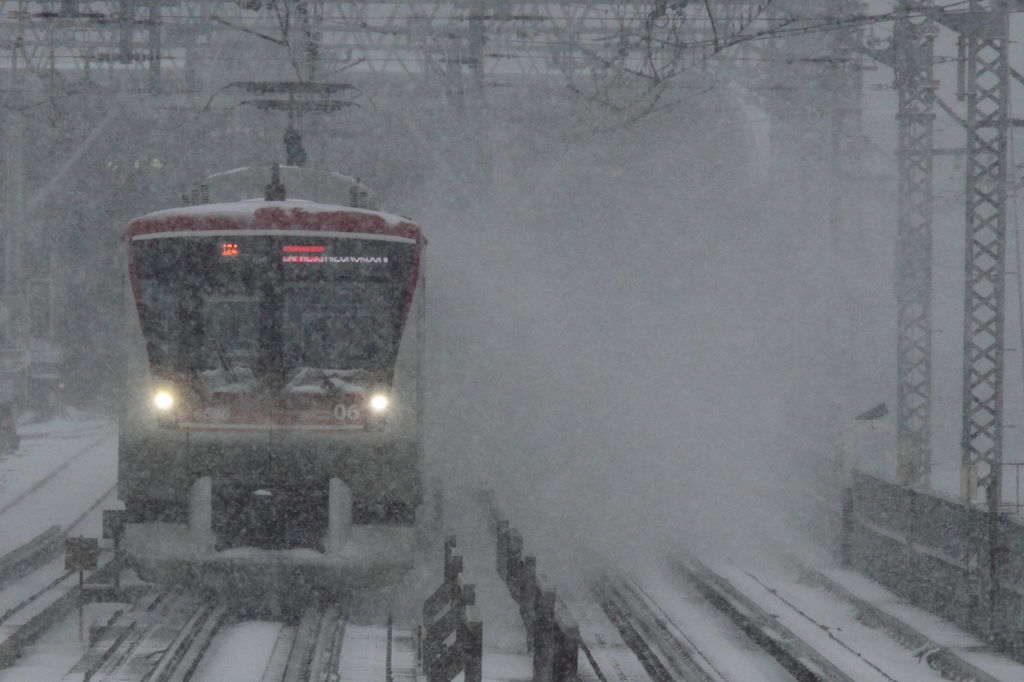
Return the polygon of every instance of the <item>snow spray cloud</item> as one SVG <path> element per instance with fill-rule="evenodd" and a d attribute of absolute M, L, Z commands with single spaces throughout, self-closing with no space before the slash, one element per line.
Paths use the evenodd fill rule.
<path fill-rule="evenodd" d="M 451 486 L 490 480 L 542 557 L 578 545 L 625 563 L 685 550 L 730 552 L 790 544 L 796 518 L 820 515 L 827 507 L 820 474 L 832 457 L 829 430 L 832 360 L 827 320 L 836 314 L 828 300 L 833 271 L 823 188 L 783 186 L 752 171 L 750 132 L 734 99 L 709 95 L 644 121 L 596 133 L 528 120 L 494 125 L 468 141 L 466 131 L 419 135 L 422 156 L 437 164 L 430 181 L 402 201 L 428 229 L 429 328 L 428 443 L 431 459 Z M 886 309 L 860 323 L 886 336 Z M 885 259 L 871 272 L 878 290 L 889 291 Z M 474 183 L 459 184 L 457 164 L 473 169 Z"/>

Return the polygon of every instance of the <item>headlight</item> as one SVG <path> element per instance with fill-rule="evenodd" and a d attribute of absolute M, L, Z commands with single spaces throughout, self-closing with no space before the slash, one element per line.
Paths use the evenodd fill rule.
<path fill-rule="evenodd" d="M 387 410 L 390 403 L 389 398 L 383 394 L 374 394 L 369 401 L 369 406 L 372 412 L 379 414 Z"/>
<path fill-rule="evenodd" d="M 166 390 L 159 390 L 154 393 L 152 400 L 152 404 L 157 410 L 165 412 L 171 409 L 175 402 L 173 394 Z"/>

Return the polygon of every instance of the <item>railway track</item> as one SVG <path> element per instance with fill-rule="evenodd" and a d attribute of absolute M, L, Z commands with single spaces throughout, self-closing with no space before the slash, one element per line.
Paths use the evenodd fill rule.
<path fill-rule="evenodd" d="M 913 677 L 846 633 L 790 595 L 795 582 L 773 586 L 774 574 L 688 562 L 673 564 L 674 593 L 622 578 L 605 578 L 591 594 L 566 605 L 578 622 L 580 682 L 737 682 L 799 680 L 803 681 L 858 682 L 954 679 L 987 682 L 1021 678 L 1017 676 L 990 675 L 962 660 L 952 665 L 956 653 L 932 640 L 902 634 L 902 639 L 919 654 L 908 653 L 903 664 L 915 667 Z M 414 681 L 417 677 L 414 629 L 380 622 L 360 622 L 356 602 L 326 600 L 303 607 L 293 604 L 234 603 L 210 594 L 142 585 L 115 592 L 111 584 L 120 566 L 111 562 L 86 584 L 85 598 L 112 602 L 92 612 L 106 614 L 89 629 L 88 645 L 69 646 L 79 660 L 70 659 L 54 682 L 210 682 L 227 678 L 279 682 L 355 680 Z M 29 544 L 0 559 L 0 582 L 5 589 L 29 574 L 40 588 L 0 612 L 0 678 L 8 681 L 2 672 L 35 640 L 72 622 L 71 615 L 83 594 L 72 582 L 72 573 L 54 569 L 54 554 L 69 528 L 49 528 Z M 854 598 L 821 575 L 804 568 L 805 579 L 821 587 L 819 599 L 854 603 Z M 858 605 L 859 618 L 879 629 L 897 630 L 885 612 Z M 681 615 L 667 604 L 680 595 L 704 609 Z M 478 599 L 485 603 L 495 595 L 480 594 Z"/>
<path fill-rule="evenodd" d="M 0 616 L 0 669 L 11 665 L 23 651 L 74 610 L 84 597 L 83 590 L 74 580 L 75 572 L 63 570 L 63 558 L 59 554 L 62 542 L 68 533 L 58 527 L 53 527 L 31 543 L 0 559 L 0 565 L 6 568 L 0 588 L 0 602 L 5 606 Z M 102 568 L 92 574 L 83 589 L 88 592 L 109 594 L 111 582 L 120 568 L 109 553 L 103 551 L 100 558 Z"/>
<path fill-rule="evenodd" d="M 65 538 L 89 524 L 86 534 L 95 536 L 99 530 L 95 512 L 114 491 L 108 486 L 72 518 L 67 513 L 66 497 L 59 494 L 66 478 L 104 452 L 111 442 L 109 434 L 99 434 L 46 467 L 35 461 L 0 506 L 0 523 L 22 523 L 39 506 L 63 507 L 67 521 L 50 527 L 0 557 L 0 679 L 21 679 L 11 666 L 24 665 L 23 656 L 53 642 L 73 656 L 76 649 L 84 652 L 77 662 L 65 655 L 66 669 L 52 678 L 56 681 L 181 682 L 188 680 L 221 680 L 232 664 L 219 661 L 235 649 L 235 660 L 252 657 L 251 642 L 231 640 L 230 633 L 253 618 L 252 605 L 231 604 L 213 596 L 141 584 L 115 588 L 121 568 L 109 551 L 101 551 L 101 566 L 80 589 L 72 572 L 64 570 L 62 552 Z M 415 661 L 413 629 L 349 623 L 341 603 L 286 608 L 293 616 L 274 623 L 277 635 L 253 679 L 275 682 L 327 681 L 338 679 L 339 671 L 349 670 L 348 679 L 361 678 L 365 672 L 373 679 L 415 680 Z M 102 623 L 90 623 L 87 645 L 74 638 L 75 610 L 82 603 L 109 602 L 92 608 L 90 618 L 113 611 Z"/>
<path fill-rule="evenodd" d="M 108 622 L 92 631 L 89 650 L 64 677 L 61 682 L 187 682 L 193 680 L 216 679 L 224 674 L 223 665 L 210 664 L 208 654 L 216 649 L 223 659 L 224 649 L 239 645 L 221 634 L 245 617 L 227 603 L 207 595 L 171 588 L 149 591 L 126 608 L 115 613 Z M 308 606 L 296 620 L 281 622 L 275 644 L 265 659 L 260 679 L 269 682 L 299 682 L 330 679 L 331 665 L 337 666 L 344 623 L 339 605 Z M 261 652 L 248 650 L 242 653 L 251 657 L 259 657 Z"/>
<path fill-rule="evenodd" d="M 619 631 L 627 645 L 632 649 L 648 674 L 654 682 L 672 682 L 676 680 L 692 680 L 696 682 L 728 682 L 728 679 L 688 636 L 669 619 L 657 611 L 657 607 L 635 582 L 624 580 L 606 580 L 595 592 L 603 610 Z"/>
<path fill-rule="evenodd" d="M 95 534 L 98 524 L 95 512 L 112 498 L 114 487 L 107 481 L 91 482 L 73 495 L 67 495 L 67 484 L 74 479 L 76 471 L 93 466 L 108 455 L 112 463 L 114 439 L 108 429 L 95 429 L 106 432 L 81 440 L 77 447 L 62 446 L 62 456 L 27 463 L 18 484 L 6 490 L 7 498 L 0 508 L 0 533 L 8 540 L 10 528 L 18 528 L 20 536 L 27 537 L 21 530 L 31 527 L 39 509 L 49 508 L 54 511 L 47 518 L 57 521 L 21 544 L 8 549 L 0 558 L 0 668 L 8 666 L 27 648 L 68 615 L 78 605 L 82 591 L 73 579 L 74 573 L 64 570 L 62 552 L 65 539 L 76 532 Z M 118 569 L 112 565 L 93 574 L 85 587 L 88 592 L 103 591 Z M 112 557 L 103 552 L 102 563 L 107 564 Z M 90 490 L 97 491 L 89 498 Z"/>
<path fill-rule="evenodd" d="M 721 604 L 709 603 L 692 584 L 687 584 L 691 609 L 680 618 L 662 608 L 654 597 L 635 581 L 618 577 L 603 579 L 594 592 L 594 598 L 653 682 L 751 682 L 756 681 L 783 682 L 832 678 L 807 677 L 786 668 L 775 651 L 764 651 L 752 645 L 750 634 L 721 612 Z M 622 679 L 640 679 L 634 674 Z"/>
<path fill-rule="evenodd" d="M 262 652 L 253 646 L 254 639 L 231 631 L 252 624 L 251 615 L 206 595 L 171 590 L 151 591 L 125 609 L 117 612 L 105 625 L 93 631 L 91 647 L 61 682 L 210 682 L 226 678 L 243 679 L 239 666 L 244 659 L 245 678 L 266 682 L 326 682 L 343 679 L 415 680 L 411 630 L 386 627 L 348 624 L 342 602 L 305 606 L 295 617 L 271 624 L 278 629 L 273 645 Z"/>
<path fill-rule="evenodd" d="M 855 611 L 857 620 L 873 628 L 883 631 L 894 641 L 914 652 L 927 665 L 941 674 L 943 678 L 960 682 L 997 682 L 1001 679 L 1017 679 L 1024 675 L 1013 662 L 995 660 L 992 673 L 979 667 L 977 659 L 986 659 L 986 645 L 970 636 L 955 632 L 949 637 L 948 628 L 940 627 L 937 635 L 928 634 L 899 612 L 917 611 L 908 604 L 894 604 L 887 610 L 856 594 L 836 579 L 819 570 L 813 569 L 799 562 L 794 562 L 803 583 L 825 591 L 847 604 Z M 921 617 L 918 612 L 906 615 Z"/>
<path fill-rule="evenodd" d="M 812 682 L 866 682 L 861 678 L 851 675 L 780 621 L 775 613 L 767 611 L 721 576 L 699 562 L 676 563 L 676 569 L 712 604 L 725 614 L 756 644 L 773 658 L 797 680 Z M 899 682 L 886 676 L 890 682 Z"/>
<path fill-rule="evenodd" d="M 968 645 L 958 648 L 940 644 L 879 607 L 860 599 L 824 574 L 804 568 L 800 582 L 787 580 L 769 572 L 759 575 L 733 567 L 715 569 L 693 560 L 673 565 L 672 599 L 666 598 L 664 585 L 654 593 L 633 580 L 606 577 L 593 589 L 594 598 L 641 665 L 647 677 L 655 682 L 747 682 L 754 680 L 817 682 L 900 682 L 929 679 L 986 682 L 1021 679 L 1023 667 L 1004 658 L 999 662 Z M 638 680 L 637 674 L 615 675 L 621 664 L 606 667 L 611 674 L 596 673 L 599 680 Z M 598 671 L 600 656 L 587 652 Z"/>
<path fill-rule="evenodd" d="M 0 505 L 0 515 L 14 508 L 25 500 L 50 483 L 68 469 L 84 458 L 100 450 L 111 447 L 115 441 L 111 433 L 100 433 L 89 440 L 87 444 L 68 457 L 64 459 L 43 475 L 39 476 L 33 483 L 10 499 Z"/>
<path fill-rule="evenodd" d="M 345 626 L 340 604 L 310 606 L 304 610 L 297 625 L 283 625 L 262 679 L 266 682 L 299 682 L 305 680 L 329 680 L 331 674 L 337 672 Z"/>
<path fill-rule="evenodd" d="M 0 668 L 10 664 L 26 646 L 33 642 L 54 623 L 65 617 L 78 604 L 80 588 L 72 580 L 76 572 L 64 570 L 61 554 L 64 541 L 73 530 L 108 499 L 113 492 L 112 488 L 103 493 L 99 498 L 65 527 L 52 526 L 25 544 L 0 557 L 0 626 Z M 91 576 L 89 588 L 94 589 L 111 581 L 119 567 L 110 563 L 113 558 L 108 552 L 101 556 L 103 568 Z"/>

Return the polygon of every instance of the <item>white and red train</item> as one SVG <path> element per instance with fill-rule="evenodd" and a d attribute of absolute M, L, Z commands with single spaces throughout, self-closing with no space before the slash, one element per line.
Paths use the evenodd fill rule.
<path fill-rule="evenodd" d="M 189 206 L 147 214 L 132 221 L 126 233 L 128 274 L 139 360 L 137 378 L 121 421 L 118 486 L 126 510 L 125 547 L 131 563 L 145 579 L 223 586 L 268 585 L 352 588 L 396 582 L 413 565 L 416 515 L 423 498 L 421 441 L 424 236 L 411 220 L 374 210 L 368 190 L 356 180 L 332 173 L 277 166 L 271 169 L 240 169 L 210 177 Z"/>

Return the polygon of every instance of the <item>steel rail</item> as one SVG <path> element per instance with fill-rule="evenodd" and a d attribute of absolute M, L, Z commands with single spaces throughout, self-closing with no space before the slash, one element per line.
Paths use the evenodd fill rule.
<path fill-rule="evenodd" d="M 75 571 L 65 571 L 56 578 L 15 605 L 9 608 L 0 615 L 0 624 L 1 626 L 24 609 L 41 598 L 41 597 L 55 589 L 56 587 L 74 575 Z"/>
<path fill-rule="evenodd" d="M 227 617 L 227 606 L 176 587 L 170 587 L 160 590 L 148 590 L 133 600 L 129 608 L 117 611 L 105 625 L 90 629 L 90 648 L 64 677 L 65 682 L 187 682 L 192 676 L 216 633 Z"/>
<path fill-rule="evenodd" d="M 713 682 L 725 681 L 729 678 L 705 653 L 700 647 L 656 602 L 641 586 L 631 580 L 624 583 L 623 588 L 631 594 L 630 599 L 639 609 L 653 636 L 658 638 L 659 646 L 664 650 L 670 650 L 673 656 L 699 668 L 702 675 Z"/>
<path fill-rule="evenodd" d="M 297 632 L 296 626 L 289 624 L 283 624 L 276 640 L 264 672 L 259 682 L 279 682 L 283 679 L 291 651 L 294 645 Z"/>
<path fill-rule="evenodd" d="M 10 509 L 51 481 L 56 476 L 73 463 L 82 457 L 94 451 L 108 440 L 113 439 L 113 434 L 103 434 L 91 441 L 88 445 L 78 452 L 68 458 L 44 477 L 36 482 L 13 499 L 0 507 L 0 514 L 2 514 Z"/>
<path fill-rule="evenodd" d="M 66 535 L 65 531 L 58 525 L 53 525 L 26 543 L 0 557 L 0 589 L 5 589 L 7 583 L 23 576 L 42 565 L 58 552 Z"/>
<path fill-rule="evenodd" d="M 701 563 L 693 560 L 685 562 L 676 562 L 673 567 L 685 578 L 711 603 L 726 615 L 754 642 L 799 680 L 803 682 L 855 682 L 855 679 L 842 670 L 826 657 L 801 639 L 729 582 Z"/>
<path fill-rule="evenodd" d="M 223 604 L 214 605 L 204 604 L 199 607 L 182 630 L 169 650 L 170 654 L 161 659 L 160 664 L 153 674 L 140 679 L 145 682 L 189 682 L 214 638 L 227 619 L 227 607 Z"/>
<path fill-rule="evenodd" d="M 106 499 L 115 488 L 111 487 L 64 529 L 57 525 L 52 526 L 25 544 L 0 557 L 0 591 L 11 587 L 8 583 L 19 579 L 41 568 L 54 559 L 59 552 L 65 539 L 71 530 Z M 22 610 L 54 590 L 74 573 L 65 570 L 61 575 L 52 580 L 0 614 L 0 624 L 5 623 Z"/>
<path fill-rule="evenodd" d="M 796 565 L 801 574 L 801 582 L 816 586 L 852 605 L 856 610 L 858 620 L 866 625 L 880 629 L 896 642 L 909 649 L 920 653 L 924 662 L 942 675 L 944 679 L 959 680 L 971 680 L 975 682 L 999 682 L 996 678 L 978 668 L 960 657 L 956 651 L 939 644 L 905 621 L 875 605 L 855 595 L 835 580 L 821 572 L 797 562 Z"/>
<path fill-rule="evenodd" d="M 308 606 L 303 612 L 294 639 L 281 682 L 299 682 L 328 680 L 336 669 L 345 622 L 339 604 Z"/>
<path fill-rule="evenodd" d="M 64 528 L 52 526 L 28 542 L 0 558 L 0 589 L 7 589 L 11 583 L 39 569 L 54 559 L 68 533 L 101 504 L 113 490 L 112 486 Z M 0 645 L 0 668 L 10 665 L 25 647 L 40 637 L 47 629 L 70 613 L 84 596 L 78 586 L 73 586 L 16 629 Z M 0 624 L 6 623 L 19 613 L 49 594 L 53 594 L 74 572 L 63 571 L 60 575 L 35 590 L 0 615 Z M 111 559 L 88 579 L 89 589 L 95 589 L 109 582 L 121 569 L 120 564 Z M 95 442 L 86 449 L 93 449 Z"/>
<path fill-rule="evenodd" d="M 673 682 L 679 679 L 698 682 L 730 682 L 711 663 L 698 648 L 680 632 L 672 632 L 664 615 L 656 613 L 648 601 L 636 586 L 623 579 L 606 578 L 594 591 L 595 595 L 604 611 L 655 682 Z"/>
<path fill-rule="evenodd" d="M 37 614 L 24 623 L 0 643 L 0 669 L 10 666 L 21 654 L 24 649 L 36 641 L 48 630 L 74 610 L 84 597 L 81 589 L 76 585 Z M 111 561 L 95 572 L 85 583 L 90 587 L 99 586 L 109 582 L 120 568 L 119 562 Z"/>

